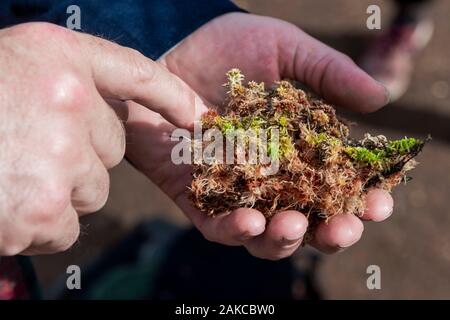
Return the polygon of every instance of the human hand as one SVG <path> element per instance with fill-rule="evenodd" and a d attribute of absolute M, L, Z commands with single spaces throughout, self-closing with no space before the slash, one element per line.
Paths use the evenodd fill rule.
<path fill-rule="evenodd" d="M 217 18 L 200 28 L 165 56 L 161 61 L 167 68 L 185 81 L 209 103 L 220 106 L 226 94 L 222 85 L 225 81 L 225 72 L 234 67 L 239 68 L 249 79 L 271 83 L 282 78 L 294 79 L 309 86 L 328 101 L 358 112 L 369 112 L 377 110 L 389 101 L 385 88 L 362 71 L 347 57 L 312 38 L 291 24 L 275 19 L 240 13 L 231 13 Z M 262 213 L 252 209 L 240 209 L 224 216 L 210 218 L 192 207 L 186 195 L 186 187 L 191 184 L 190 166 L 175 166 L 170 161 L 170 151 L 174 144 L 169 138 L 173 127 L 157 115 L 137 105 L 132 103 L 133 116 L 128 120 L 127 127 L 133 135 L 133 147 L 127 150 L 128 156 L 135 166 L 159 185 L 182 209 L 207 239 L 228 245 L 243 245 L 254 255 L 261 258 L 278 259 L 291 255 L 300 245 L 307 227 L 307 220 L 304 215 L 294 211 L 277 213 L 268 225 Z M 360 219 L 352 214 L 333 217 L 328 224 L 322 223 L 317 228 L 312 245 L 327 253 L 335 252 L 358 241 L 363 231 L 363 225 Z M 392 213 L 393 201 L 388 192 L 376 189 L 368 192 L 365 213 L 362 218 L 367 220 L 382 221 Z"/>
<path fill-rule="evenodd" d="M 135 51 L 89 35 L 73 32 L 54 25 L 43 23 L 31 23 L 0 30 L 0 252 L 0 256 L 50 253 L 67 249 L 77 240 L 79 232 L 78 216 L 96 211 L 104 205 L 109 192 L 109 178 L 107 170 L 120 162 L 125 152 L 125 131 L 118 114 L 125 118 L 127 109 L 117 109 L 116 113 L 104 99 L 136 101 L 158 112 L 175 125 L 188 128 L 193 125 L 196 96 L 188 86 L 161 66 Z"/>

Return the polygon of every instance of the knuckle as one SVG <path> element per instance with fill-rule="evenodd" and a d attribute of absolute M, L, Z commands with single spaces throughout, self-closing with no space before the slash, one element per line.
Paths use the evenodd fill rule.
<path fill-rule="evenodd" d="M 89 100 L 90 92 L 87 84 L 83 81 L 80 78 L 74 71 L 65 69 L 56 72 L 47 86 L 47 96 L 50 101 L 50 106 L 59 111 L 79 111 L 84 109 L 82 108 L 88 106 L 91 104 Z"/>
<path fill-rule="evenodd" d="M 0 247 L 0 256 L 15 256 L 21 253 L 26 249 L 24 246 L 20 245 L 11 244 L 7 244 L 5 245 Z"/>
<path fill-rule="evenodd" d="M 114 162 L 113 160 L 111 166 L 113 167 L 117 165 L 122 161 L 125 156 L 126 150 L 126 134 L 124 129 L 123 128 L 119 138 L 119 143 L 118 154 Z"/>
<path fill-rule="evenodd" d="M 108 199 L 109 193 L 110 181 L 109 176 L 106 170 L 102 178 L 97 181 L 96 190 L 97 190 L 96 195 L 96 199 L 95 197 L 93 211 L 97 211 L 104 207 Z"/>
<path fill-rule="evenodd" d="M 49 181 L 46 185 L 39 188 L 34 196 L 34 200 L 30 202 L 28 209 L 25 213 L 30 224 L 50 224 L 57 220 L 59 217 L 70 204 L 70 199 L 68 189 L 67 187 L 56 181 Z"/>
<path fill-rule="evenodd" d="M 97 172 L 99 168 L 98 163 L 95 158 L 94 159 L 92 155 L 86 155 L 88 156 L 82 160 L 78 165 L 78 169 L 77 172 L 79 176 L 85 178 L 83 179 L 88 180 L 89 178 L 90 177 L 98 175 Z"/>
<path fill-rule="evenodd" d="M 18 181 L 12 190 L 13 195 L 2 208 L 13 218 L 11 227 L 14 227 L 14 230 L 20 230 L 20 228 L 34 228 L 35 225 L 50 224 L 55 221 L 58 217 L 67 207 L 70 203 L 70 189 L 61 179 L 49 177 L 53 174 L 47 172 L 48 170 L 43 168 L 44 173 L 44 177 L 33 177 L 27 178 L 23 181 Z M 9 221 L 3 218 L 0 222 L 3 225 Z M 11 229 L 9 233 L 13 232 Z"/>
<path fill-rule="evenodd" d="M 126 134 L 124 124 L 119 120 L 118 119 L 117 124 L 119 128 L 116 132 L 117 138 L 117 144 L 116 153 L 115 157 L 111 160 L 110 167 L 113 167 L 119 164 L 122 160 L 125 155 L 126 149 Z"/>
<path fill-rule="evenodd" d="M 28 246 L 31 241 L 28 239 L 29 235 L 23 234 L 15 230 L 14 236 L 7 232 L 6 234 L 0 234 L 0 256 L 14 256 L 19 254 L 23 252 Z"/>
<path fill-rule="evenodd" d="M 87 173 L 92 176 L 96 176 L 93 179 L 93 185 L 90 185 L 83 190 L 78 190 L 79 197 L 80 197 L 77 201 L 77 207 L 81 212 L 86 213 L 90 213 L 98 211 L 105 206 L 108 199 L 109 193 L 110 179 L 107 171 L 104 167 L 100 172 L 95 172 Z"/>
<path fill-rule="evenodd" d="M 47 153 L 48 158 L 57 159 L 55 160 L 61 163 L 66 159 L 69 159 L 72 155 L 77 155 L 77 159 L 78 158 L 82 157 L 76 147 L 78 143 L 77 142 L 77 138 L 71 131 L 69 123 L 64 123 L 65 128 L 54 128 L 54 132 L 58 133 L 45 138 L 47 139 L 46 144 L 44 148 Z"/>
<path fill-rule="evenodd" d="M 79 237 L 80 233 L 80 227 L 79 223 L 76 223 L 67 233 L 60 243 L 55 247 L 55 251 L 58 252 L 62 252 L 67 250 L 71 248 L 77 241 Z"/>
<path fill-rule="evenodd" d="M 108 136 L 111 142 L 111 146 L 106 149 L 100 149 L 98 154 L 105 166 L 109 169 L 119 164 L 122 160 L 125 154 L 126 150 L 126 133 L 124 124 L 122 120 L 118 118 L 114 111 L 111 110 L 110 112 L 112 120 L 111 121 L 111 126 L 107 130 Z"/>

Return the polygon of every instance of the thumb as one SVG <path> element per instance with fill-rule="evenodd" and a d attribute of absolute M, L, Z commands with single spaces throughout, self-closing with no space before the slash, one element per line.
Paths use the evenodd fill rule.
<path fill-rule="evenodd" d="M 329 47 L 299 30 L 294 39 L 296 40 L 293 64 L 291 71 L 295 79 L 307 85 L 327 100 L 340 106 L 345 107 L 351 110 L 365 113 L 375 111 L 385 105 L 389 102 L 389 93 L 385 87 L 362 70 L 347 56 Z M 291 48 L 294 44 L 290 43 Z"/>
<path fill-rule="evenodd" d="M 103 39 L 85 34 L 78 34 L 86 48 L 87 56 L 90 62 L 92 75 L 97 89 L 104 98 L 122 100 L 131 100 L 159 113 L 167 120 L 178 127 L 192 128 L 194 122 L 207 108 L 199 97 L 188 85 L 175 75 L 171 73 L 162 65 L 146 57 L 135 50 L 118 45 Z"/>

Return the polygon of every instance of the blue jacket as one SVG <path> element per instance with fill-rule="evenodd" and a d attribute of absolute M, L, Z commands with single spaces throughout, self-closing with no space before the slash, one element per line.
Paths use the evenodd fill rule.
<path fill-rule="evenodd" d="M 72 5 L 77 5 L 81 12 L 81 31 L 92 34 L 97 35 L 125 46 L 137 49 L 150 58 L 156 59 L 202 25 L 217 16 L 230 12 L 241 10 L 228 0 L 0 0 L 0 28 L 31 21 L 45 21 L 65 26 L 71 13 L 67 13 L 67 8 Z"/>

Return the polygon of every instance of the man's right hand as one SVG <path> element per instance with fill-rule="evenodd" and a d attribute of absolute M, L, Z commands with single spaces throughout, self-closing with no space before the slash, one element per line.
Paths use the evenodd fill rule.
<path fill-rule="evenodd" d="M 43 23 L 31 23 L 0 30 L 0 255 L 31 254 L 50 253 L 67 249 L 75 242 L 79 234 L 78 216 L 99 210 L 106 201 L 109 188 L 108 169 L 118 164 L 123 157 L 125 149 L 125 131 L 117 114 L 126 115 L 126 110 L 114 110 L 105 100 L 132 100 L 159 113 L 174 125 L 185 127 L 192 127 L 196 107 L 204 108 L 193 91 L 178 78 L 156 63 L 135 51 L 89 35 L 73 32 L 54 25 Z"/>

